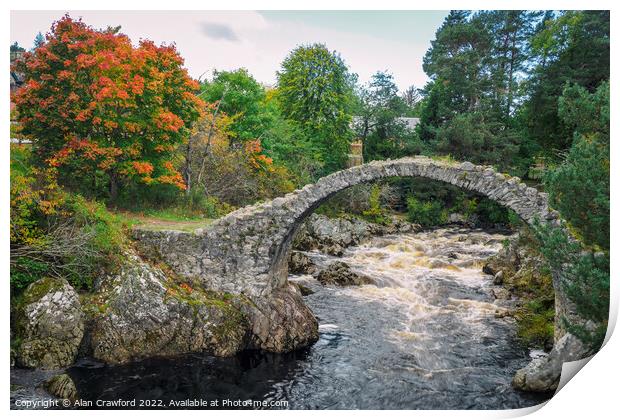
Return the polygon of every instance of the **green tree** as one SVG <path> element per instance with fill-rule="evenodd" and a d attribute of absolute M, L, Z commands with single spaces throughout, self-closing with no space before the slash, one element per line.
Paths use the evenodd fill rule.
<path fill-rule="evenodd" d="M 271 89 L 267 93 L 263 106 L 266 113 L 271 116 L 271 124 L 261 137 L 261 142 L 267 155 L 273 158 L 276 163 L 284 165 L 295 175 L 295 182 L 300 186 L 310 183 L 317 179 L 323 172 L 322 154 L 318 144 L 313 143 L 306 135 L 298 124 L 284 117 L 276 99 L 278 95 L 276 89 Z"/>
<path fill-rule="evenodd" d="M 575 228 L 586 243 L 605 249 L 609 249 L 610 213 L 610 178 L 609 83 L 605 82 L 592 94 L 579 85 L 568 85 L 559 101 L 559 115 L 565 125 L 574 127 L 574 136 L 573 143 L 563 163 L 546 174 L 545 181 L 546 190 L 549 192 L 552 205 L 559 210 L 565 219 Z"/>
<path fill-rule="evenodd" d="M 260 139 L 267 129 L 269 130 L 273 121 L 272 115 L 266 111 L 264 106 L 265 96 L 265 89 L 244 68 L 231 71 L 215 71 L 212 80 L 204 82 L 202 86 L 201 98 L 210 103 L 219 102 L 219 111 L 226 114 L 231 119 L 228 128 L 230 140 L 234 143 L 239 143 L 249 140 Z"/>
<path fill-rule="evenodd" d="M 408 130 L 404 122 L 398 119 L 408 111 L 407 106 L 400 94 L 391 74 L 379 71 L 373 75 L 370 82 L 366 85 L 359 87 L 357 95 L 356 118 L 353 125 L 357 136 L 364 142 L 364 156 L 367 161 L 391 158 L 397 158 L 410 153 L 410 140 L 416 136 Z"/>
<path fill-rule="evenodd" d="M 436 37 L 424 58 L 424 69 L 431 79 L 425 88 L 426 95 L 421 107 L 418 132 L 421 140 L 436 154 L 447 154 L 459 159 L 467 159 L 478 163 L 495 164 L 506 170 L 513 170 L 521 162 L 516 159 L 522 141 L 518 126 L 513 116 L 516 106 L 520 99 L 520 83 L 528 58 L 526 41 L 533 30 L 538 14 L 518 11 L 483 11 L 475 13 L 463 11 L 452 11 L 437 32 Z"/>
<path fill-rule="evenodd" d="M 529 41 L 535 30 L 535 23 L 540 17 L 541 13 L 515 10 L 503 10 L 501 11 L 487 11 L 479 13 L 479 18 L 483 20 L 485 27 L 491 37 L 491 53 L 487 60 L 491 80 L 490 101 L 499 118 L 508 121 L 512 114 L 521 95 L 520 85 L 523 80 L 525 72 L 529 63 Z"/>
<path fill-rule="evenodd" d="M 483 71 L 485 61 L 491 54 L 492 38 L 479 15 L 473 15 L 467 11 L 451 11 L 436 34 L 436 39 L 431 42 L 431 46 L 425 55 L 423 61 L 423 69 L 435 82 L 445 84 L 445 100 L 449 105 L 449 112 L 455 114 L 479 109 L 482 94 L 490 85 L 489 74 Z"/>
<path fill-rule="evenodd" d="M 347 66 L 338 53 L 328 50 L 324 44 L 314 44 L 298 46 L 281 63 L 281 70 L 277 72 L 278 98 L 283 116 L 299 127 L 304 134 L 320 153 L 319 159 L 324 165 L 323 173 L 328 173 L 344 167 L 352 135 L 350 128 L 351 116 L 354 95 L 353 90 L 356 77 L 350 73 Z"/>
<path fill-rule="evenodd" d="M 14 43 L 10 45 L 10 51 L 11 53 L 16 52 L 25 52 L 25 49 L 18 44 L 18 42 L 14 42 Z"/>
<path fill-rule="evenodd" d="M 570 240 L 565 230 L 544 226 L 537 228 L 537 234 L 542 244 L 542 251 L 551 267 L 556 271 L 563 273 L 563 287 L 567 295 L 575 305 L 577 312 L 583 319 L 593 321 L 594 328 L 564 320 L 568 330 L 577 336 L 595 351 L 601 346 L 607 329 L 609 304 L 610 265 L 610 179 L 609 82 L 603 82 L 592 94 L 584 87 L 577 84 L 567 84 L 558 102 L 559 116 L 564 125 L 573 129 L 573 142 L 563 162 L 555 168 L 549 170 L 544 178 L 546 189 L 549 193 L 551 203 L 569 223 L 570 231 L 580 239 L 581 243 Z"/>
<path fill-rule="evenodd" d="M 401 96 L 408 108 L 406 112 L 406 116 L 411 117 L 419 117 L 420 109 L 420 105 L 422 104 L 423 94 L 423 90 L 419 89 L 414 85 L 410 85 L 406 90 L 402 92 Z"/>
<path fill-rule="evenodd" d="M 610 70 L 609 41 L 610 19 L 608 11 L 567 11 L 555 15 L 547 13 L 531 42 L 531 58 L 536 65 L 527 83 L 528 98 L 522 110 L 523 124 L 529 137 L 538 145 L 540 153 L 557 158 L 557 151 L 567 150 L 572 144 L 572 128 L 565 125 L 558 112 L 558 98 L 561 94 L 566 82 L 577 84 L 592 92 L 601 82 L 609 79 Z"/>

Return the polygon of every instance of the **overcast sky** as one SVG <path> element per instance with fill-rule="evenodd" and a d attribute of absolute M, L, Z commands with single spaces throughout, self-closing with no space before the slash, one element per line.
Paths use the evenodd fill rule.
<path fill-rule="evenodd" d="M 301 43 L 325 42 L 329 49 L 338 51 L 350 68 L 364 83 L 376 70 L 387 70 L 394 74 L 397 83 L 402 90 L 412 84 L 422 88 L 427 79 L 422 69 L 422 58 L 448 11 L 239 11 L 68 11 L 73 18 L 82 17 L 86 23 L 96 28 L 121 25 L 123 32 L 136 42 L 141 38 L 151 39 L 158 43 L 176 43 L 191 75 L 196 78 L 215 69 L 228 70 L 244 67 L 260 82 L 272 86 L 275 81 L 275 74 L 287 53 Z M 11 11 L 11 40 L 29 49 L 37 32 L 48 33 L 52 23 L 63 15 L 65 11 Z"/>

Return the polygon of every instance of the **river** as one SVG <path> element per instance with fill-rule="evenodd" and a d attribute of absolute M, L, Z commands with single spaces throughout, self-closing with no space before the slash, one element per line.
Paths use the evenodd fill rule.
<path fill-rule="evenodd" d="M 319 320 L 320 340 L 311 347 L 291 354 L 277 355 L 249 352 L 227 359 L 194 355 L 173 359 L 154 359 L 125 366 L 107 367 L 91 360 L 82 360 L 68 371 L 83 399 L 94 400 L 136 399 L 161 401 L 216 400 L 223 401 L 254 400 L 292 409 L 498 409 L 526 407 L 538 404 L 551 396 L 517 392 L 509 385 L 515 371 L 530 361 L 530 352 L 519 345 L 516 339 L 516 326 L 512 318 L 497 316 L 515 302 L 495 301 L 491 294 L 492 278 L 481 271 L 482 261 L 500 250 L 505 234 L 451 227 L 414 233 L 376 237 L 362 245 L 347 249 L 342 257 L 333 257 L 314 252 L 308 253 L 320 268 L 338 260 L 345 262 L 355 271 L 373 278 L 377 284 L 357 287 L 315 287 L 317 291 L 304 298 Z M 291 276 L 292 281 L 312 281 L 309 277 Z"/>

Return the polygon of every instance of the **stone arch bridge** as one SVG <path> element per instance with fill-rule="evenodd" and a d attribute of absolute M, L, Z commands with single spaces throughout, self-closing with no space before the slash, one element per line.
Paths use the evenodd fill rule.
<path fill-rule="evenodd" d="M 532 223 L 535 219 L 559 223 L 558 213 L 549 209 L 547 195 L 527 186 L 517 178 L 498 173 L 491 168 L 472 164 L 438 160 L 418 156 L 398 160 L 376 161 L 334 173 L 291 193 L 268 202 L 242 208 L 217 220 L 211 225 L 192 234 L 179 232 L 175 235 L 167 235 L 167 240 L 159 244 L 161 256 L 175 269 L 187 276 L 198 280 L 205 288 L 253 296 L 265 296 L 285 283 L 292 240 L 305 219 L 319 206 L 338 192 L 356 185 L 392 177 L 418 177 L 445 182 L 485 196 L 515 211 L 525 222 Z"/>
<path fill-rule="evenodd" d="M 209 226 L 191 233 L 173 231 L 155 232 L 137 230 L 135 236 L 141 249 L 154 252 L 178 275 L 211 290 L 245 296 L 254 302 L 272 302 L 268 304 L 259 303 L 258 306 L 272 308 L 262 312 L 271 319 L 279 301 L 275 299 L 287 286 L 288 263 L 293 238 L 305 219 L 319 206 L 335 194 L 352 186 L 392 177 L 418 177 L 445 182 L 487 197 L 512 210 L 530 226 L 536 219 L 543 223 L 563 224 L 557 212 L 549 208 L 547 194 L 527 186 L 518 178 L 499 173 L 490 167 L 444 160 L 436 160 L 422 156 L 392 160 L 371 162 L 334 173 L 291 193 L 271 201 L 242 208 L 219 219 Z M 554 273 L 554 288 L 556 292 L 556 346 L 543 365 L 541 361 L 522 369 L 515 379 L 521 389 L 551 389 L 558 383 L 563 360 L 575 360 L 583 356 L 584 350 L 580 342 L 562 329 L 558 320 L 565 315 L 572 319 L 574 312 L 561 287 L 560 275 Z M 279 320 L 293 319 L 290 312 Z"/>

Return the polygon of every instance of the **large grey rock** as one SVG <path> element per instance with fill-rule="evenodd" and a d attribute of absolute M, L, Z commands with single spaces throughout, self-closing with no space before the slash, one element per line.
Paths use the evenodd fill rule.
<path fill-rule="evenodd" d="M 372 236 L 412 232 L 420 227 L 396 217 L 392 217 L 387 225 L 383 225 L 372 223 L 353 217 L 341 218 L 331 218 L 318 214 L 311 214 L 298 231 L 293 243 L 293 249 L 302 251 L 319 250 L 324 253 L 340 256 L 347 247 L 357 245 Z"/>
<path fill-rule="evenodd" d="M 504 275 L 503 271 L 500 270 L 494 275 L 493 282 L 494 285 L 500 285 L 503 283 L 504 279 Z"/>
<path fill-rule="evenodd" d="M 555 390 L 559 383 L 563 363 L 578 360 L 582 358 L 587 354 L 587 350 L 581 341 L 571 334 L 567 333 L 559 340 L 558 340 L 549 354 L 540 358 L 534 360 L 525 367 L 517 371 L 513 379 L 512 384 L 514 388 L 525 391 L 542 392 L 550 392 Z"/>
<path fill-rule="evenodd" d="M 293 245 L 295 249 L 306 251 L 317 249 L 325 253 L 338 256 L 342 254 L 345 248 L 358 244 L 363 240 L 378 232 L 380 230 L 377 225 L 370 224 L 358 219 L 330 218 L 323 215 L 312 214 L 303 225 L 298 233 Z"/>
<path fill-rule="evenodd" d="M 448 217 L 448 223 L 460 224 L 464 224 L 467 222 L 467 218 L 465 215 L 458 213 L 450 213 Z"/>
<path fill-rule="evenodd" d="M 293 285 L 289 284 L 284 287 L 277 289 L 266 299 L 255 299 L 249 304 L 243 306 L 242 310 L 248 318 L 251 328 L 250 340 L 248 346 L 250 348 L 259 349 L 278 353 L 291 351 L 308 346 L 318 340 L 318 323 L 313 314 L 303 301 L 299 292 Z"/>
<path fill-rule="evenodd" d="M 501 287 L 492 287 L 491 289 L 491 293 L 495 299 L 502 300 L 506 300 L 510 299 L 511 295 L 510 291 L 505 288 Z"/>
<path fill-rule="evenodd" d="M 205 291 L 198 285 L 191 286 L 168 278 L 163 271 L 133 255 L 129 255 L 119 274 L 102 281 L 100 290 L 93 298 L 91 327 L 89 333 L 89 352 L 96 358 L 112 364 L 119 364 L 155 356 L 172 356 L 185 353 L 198 352 L 220 356 L 231 356 L 244 349 L 260 349 L 275 352 L 287 352 L 309 345 L 318 339 L 318 323 L 293 286 L 282 287 L 265 298 L 256 297 L 251 299 L 245 296 Z"/>
<path fill-rule="evenodd" d="M 231 297 L 206 292 L 184 284 L 178 285 L 168 280 L 162 271 L 144 262 L 131 254 L 118 275 L 105 279 L 95 299 L 101 303 L 95 310 L 90 337 L 90 344 L 94 357 L 107 362 L 116 364 L 154 356 L 168 356 L 191 352 L 203 352 L 219 356 L 231 356 L 244 348 L 246 333 L 249 327 L 244 315 L 233 305 Z"/>
<path fill-rule="evenodd" d="M 63 368 L 71 365 L 75 360 L 84 331 L 84 316 L 78 296 L 74 289 L 63 279 L 44 278 L 31 284 L 25 291 L 16 309 L 15 318 L 16 337 L 18 342 L 17 349 L 17 363 L 23 367 L 50 369 Z"/>
<path fill-rule="evenodd" d="M 368 284 L 376 284 L 370 277 L 358 274 L 352 271 L 350 267 L 344 262 L 337 261 L 337 262 L 332 263 L 325 269 L 320 272 L 317 278 L 320 283 L 325 285 L 332 284 L 343 286 L 358 286 Z"/>

